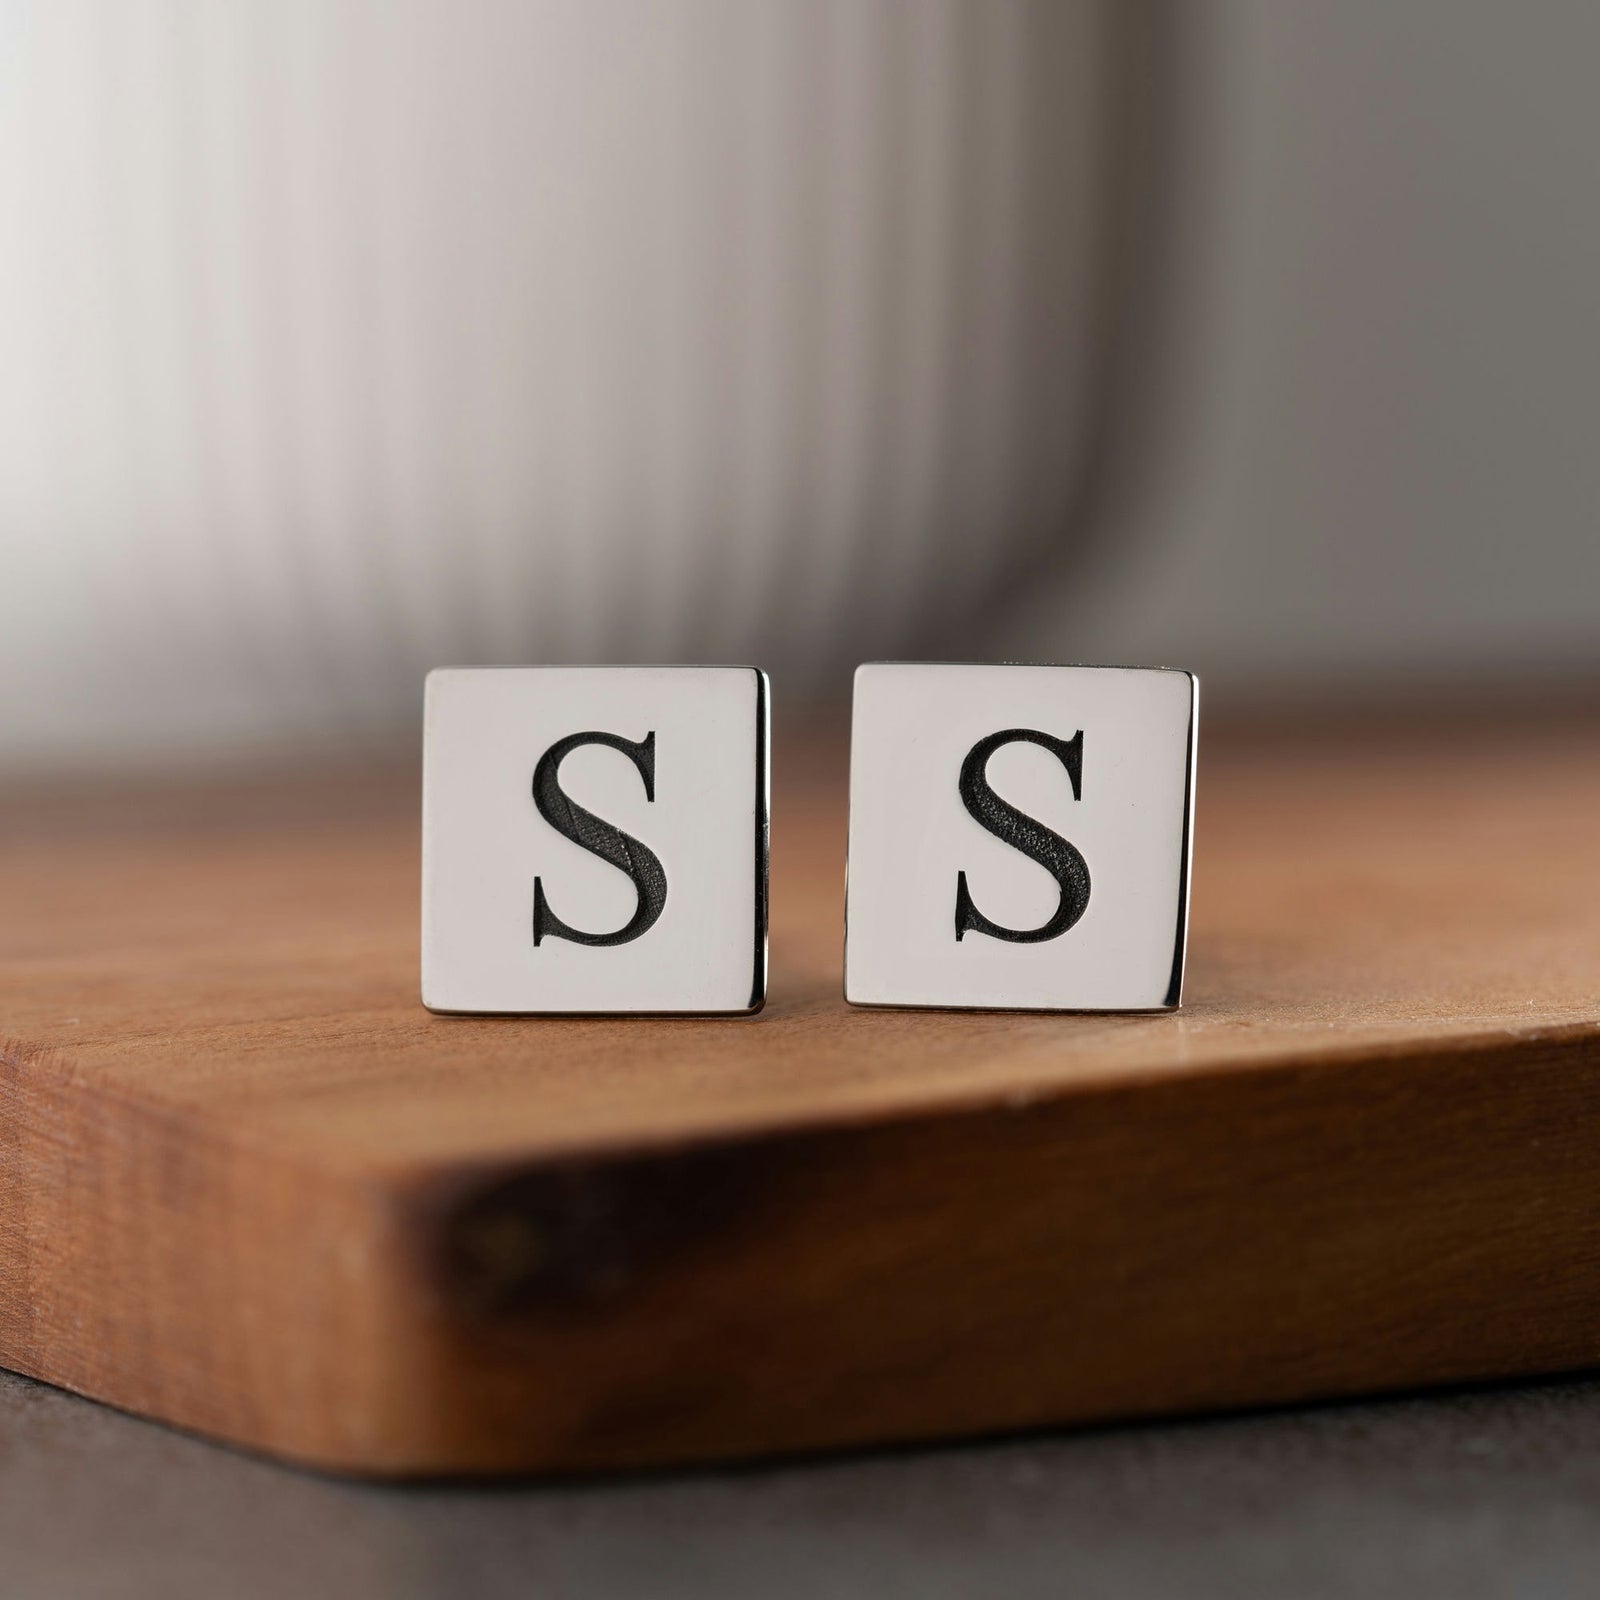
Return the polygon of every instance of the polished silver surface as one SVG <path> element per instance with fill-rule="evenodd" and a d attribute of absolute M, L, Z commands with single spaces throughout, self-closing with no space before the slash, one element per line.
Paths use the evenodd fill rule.
<path fill-rule="evenodd" d="M 1198 684 L 1187 672 L 1113 667 L 876 663 L 857 670 L 853 709 L 845 994 L 857 1005 L 1046 1010 L 1161 1010 L 1180 1003 L 1185 954 Z"/>
<path fill-rule="evenodd" d="M 661 667 L 534 668 L 437 670 L 428 679 L 425 721 L 423 831 L 422 998 L 434 1011 L 495 1014 L 730 1013 L 757 1010 L 765 998 L 769 694 L 765 675 L 753 668 Z"/>

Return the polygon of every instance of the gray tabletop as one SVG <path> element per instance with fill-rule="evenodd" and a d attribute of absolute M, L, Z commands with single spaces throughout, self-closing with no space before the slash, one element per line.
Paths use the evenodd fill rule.
<path fill-rule="evenodd" d="M 1600 1589 L 1600 1383 L 1564 1383 L 1174 1424 L 1117 1428 L 761 1467 L 596 1482 L 477 1487 L 378 1488 L 329 1481 L 242 1456 L 0 1372 L 0 1594 L 11 1600 L 111 1597 L 466 1597 L 724 1597 L 944 1600 L 948 1597 L 1315 1597 L 1592 1595 Z"/>

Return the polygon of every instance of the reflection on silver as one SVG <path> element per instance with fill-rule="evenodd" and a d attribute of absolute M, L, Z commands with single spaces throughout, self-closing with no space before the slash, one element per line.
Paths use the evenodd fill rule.
<path fill-rule="evenodd" d="M 1189 672 L 1137 668 L 876 663 L 857 669 L 852 729 L 845 993 L 851 1003 L 880 1006 L 1088 1011 L 1164 1011 L 1180 1004 L 1186 948 L 1199 683 Z"/>

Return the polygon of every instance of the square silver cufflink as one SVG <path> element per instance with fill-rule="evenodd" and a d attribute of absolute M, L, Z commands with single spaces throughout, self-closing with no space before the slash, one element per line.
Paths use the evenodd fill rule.
<path fill-rule="evenodd" d="M 436 670 L 427 679 L 424 740 L 422 998 L 431 1010 L 460 1013 L 746 1013 L 760 1008 L 766 993 L 769 691 L 765 674 L 753 668 L 655 667 L 535 667 Z"/>
<path fill-rule="evenodd" d="M 880 663 L 856 671 L 851 746 L 845 997 L 860 1006 L 1141 1012 L 1171 1008 L 1181 1000 L 1185 955 L 1198 700 L 1198 681 L 1188 672 L 1132 668 Z"/>

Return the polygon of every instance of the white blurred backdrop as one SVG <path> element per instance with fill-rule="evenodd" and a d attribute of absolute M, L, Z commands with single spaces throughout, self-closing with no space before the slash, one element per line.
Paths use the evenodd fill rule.
<path fill-rule="evenodd" d="M 0 0 L 0 764 L 20 768 L 414 732 L 423 671 L 440 662 L 749 659 L 775 670 L 779 694 L 840 688 L 853 659 L 908 654 L 1169 662 L 1245 695 L 1364 684 L 1593 680 L 1600 671 L 1600 319 L 1599 8 L 1454 0 L 1215 0 Z"/>
<path fill-rule="evenodd" d="M 1096 311 L 1104 16 L 1100 5 L 848 0 L 14 0 L 0 8 L 0 512 L 10 613 L 0 644 L 6 754 L 13 760 L 389 731 L 418 717 L 421 673 L 438 662 L 671 659 L 757 660 L 802 686 L 852 653 L 904 649 L 930 607 L 981 601 L 997 573 L 1060 528 L 1079 471 Z"/>

